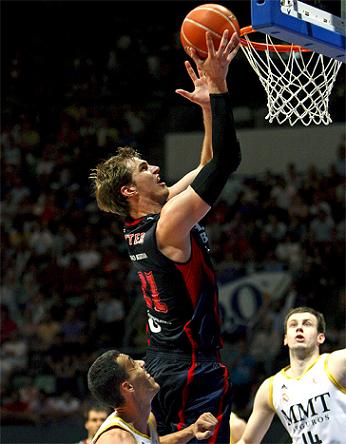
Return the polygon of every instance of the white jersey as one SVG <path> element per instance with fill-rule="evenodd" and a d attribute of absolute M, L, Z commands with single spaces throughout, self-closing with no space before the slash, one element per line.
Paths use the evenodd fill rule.
<path fill-rule="evenodd" d="M 153 416 L 151 413 L 148 420 L 148 425 L 149 435 L 146 435 L 135 429 L 133 425 L 124 421 L 123 419 L 119 417 L 115 411 L 109 415 L 98 430 L 96 434 L 90 444 L 95 444 L 100 436 L 105 432 L 113 428 L 120 428 L 129 432 L 134 438 L 137 444 L 159 444 L 159 439 L 156 428 L 153 421 Z"/>
<path fill-rule="evenodd" d="M 328 369 L 328 362 L 329 354 L 323 354 L 299 377 L 295 378 L 287 375 L 288 366 L 269 379 L 270 395 L 270 402 L 290 436 L 293 444 L 346 444 L 346 389 L 337 382 Z"/>

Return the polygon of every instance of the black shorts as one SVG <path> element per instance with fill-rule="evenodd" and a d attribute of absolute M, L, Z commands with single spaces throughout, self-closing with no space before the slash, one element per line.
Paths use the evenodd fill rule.
<path fill-rule="evenodd" d="M 174 351 L 170 352 L 148 349 L 145 360 L 145 367 L 160 385 L 160 391 L 153 400 L 152 409 L 157 421 L 159 435 L 165 435 L 182 429 L 196 421 L 202 413 L 211 412 L 219 421 L 217 428 L 213 436 L 207 441 L 192 440 L 188 443 L 229 444 L 230 440 L 229 419 L 231 408 L 229 373 L 227 367 L 221 363 L 217 353 L 209 356 L 198 353 L 195 358 L 190 355 Z"/>

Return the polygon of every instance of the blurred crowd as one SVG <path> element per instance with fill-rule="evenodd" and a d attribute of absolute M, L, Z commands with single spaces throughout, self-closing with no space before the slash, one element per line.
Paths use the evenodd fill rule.
<path fill-rule="evenodd" d="M 139 147 L 144 155 L 159 158 L 157 147 L 163 144 L 162 133 L 171 104 L 171 93 L 185 74 L 178 53 L 177 35 L 166 33 L 162 26 L 142 33 L 135 26 L 130 36 L 120 30 L 113 47 L 103 48 L 98 61 L 95 48 L 68 54 L 50 83 L 45 57 L 37 55 L 29 61 L 27 53 L 20 47 L 8 54 L 5 77 L 7 87 L 0 140 L 2 165 L 1 184 L 1 361 L 0 365 L 2 422 L 6 424 L 24 424 L 43 423 L 80 414 L 82 405 L 89 395 L 86 385 L 86 370 L 100 352 L 109 347 L 124 347 L 140 354 L 145 346 L 145 308 L 123 243 L 121 223 L 111 215 L 100 213 L 91 192 L 87 174 L 97 161 L 121 144 Z M 286 270 L 292 274 L 291 292 L 295 294 L 296 305 L 310 305 L 326 314 L 329 331 L 327 347 L 339 347 L 343 341 L 345 290 L 344 271 L 345 219 L 345 139 L 335 148 L 335 162 L 319 172 L 313 165 L 303 172 L 294 164 L 287 165 L 285 174 L 270 172 L 258 177 L 234 177 L 228 185 L 233 198 L 222 196 L 213 210 L 205 219 L 217 271 L 221 275 L 231 270 L 241 276 L 255 270 Z M 267 351 L 282 333 L 281 310 L 284 299 L 267 305 L 254 335 L 252 331 L 225 334 L 226 343 L 232 346 L 230 357 L 237 410 L 246 413 L 253 393 L 260 381 L 286 359 L 279 345 L 272 356 Z M 158 36 L 162 36 L 162 46 L 157 47 Z"/>
<path fill-rule="evenodd" d="M 85 376 L 88 367 L 100 350 L 110 347 L 144 347 L 144 314 L 140 307 L 137 316 L 138 329 L 131 323 L 131 333 L 128 343 L 124 344 L 127 317 L 135 306 L 142 307 L 141 294 L 133 275 L 122 237 L 121 223 L 112 216 L 100 213 L 85 179 L 88 174 L 85 158 L 86 151 L 79 148 L 90 135 L 86 135 L 82 126 L 69 127 L 63 119 L 55 140 L 41 149 L 40 132 L 25 120 L 2 131 L 3 165 L 1 205 L 2 258 L 1 309 L 1 357 L 2 407 L 9 419 L 34 421 L 78 413 L 82 400 L 88 397 Z M 335 161 L 327 171 L 322 172 L 311 166 L 308 171 L 297 171 L 295 164 L 288 165 L 287 174 L 279 175 L 269 172 L 263 177 L 236 177 L 231 184 L 234 196 L 231 202 L 221 199 L 205 220 L 213 250 L 214 261 L 220 274 L 231 268 L 241 275 L 253 270 L 289 270 L 293 277 L 292 291 L 296 292 L 296 304 L 311 305 L 333 318 L 329 323 L 331 345 L 338 346 L 342 343 L 344 288 L 345 198 L 345 146 L 340 143 Z M 232 344 L 234 359 L 232 363 L 235 391 L 240 386 L 240 408 L 245 408 L 246 395 L 266 370 L 267 349 L 272 338 L 282 334 L 280 322 L 275 321 L 276 304 L 269 306 L 261 321 L 262 334 L 252 347 L 247 341 L 247 334 L 225 338 Z M 98 146 L 97 137 L 95 133 L 91 142 Z"/>

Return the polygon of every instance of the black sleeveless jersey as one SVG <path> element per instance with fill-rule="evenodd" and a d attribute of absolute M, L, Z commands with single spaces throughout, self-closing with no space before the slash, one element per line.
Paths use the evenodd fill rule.
<path fill-rule="evenodd" d="M 205 231 L 198 223 L 191 231 L 191 258 L 185 263 L 176 263 L 164 256 L 158 249 L 156 241 L 156 228 L 160 214 L 152 214 L 136 220 L 125 222 L 124 235 L 128 248 L 130 258 L 137 272 L 147 309 L 148 320 L 147 324 L 148 342 L 150 347 L 161 349 L 183 350 L 190 353 L 191 351 L 212 352 L 222 346 L 216 278 L 209 254 L 208 239 Z"/>

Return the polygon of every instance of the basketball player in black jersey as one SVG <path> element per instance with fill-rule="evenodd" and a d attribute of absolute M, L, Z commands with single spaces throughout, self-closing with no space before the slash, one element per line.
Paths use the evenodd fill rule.
<path fill-rule="evenodd" d="M 208 212 L 220 194 L 230 174 L 237 169 L 240 162 L 240 150 L 235 131 L 230 97 L 228 93 L 226 78 L 229 65 L 238 51 L 239 40 L 235 33 L 230 40 L 225 30 L 218 49 L 214 48 L 210 33 L 206 34 L 208 57 L 201 60 L 195 51 L 191 49 L 190 54 L 197 67 L 198 76 L 187 61 L 186 66 L 195 87 L 193 93 L 177 89 L 178 93 L 202 107 L 204 119 L 205 133 L 200 165 L 170 188 L 161 180 L 159 167 L 150 164 L 131 148 L 120 148 L 116 155 L 98 165 L 91 175 L 99 208 L 125 217 L 124 237 L 127 244 L 130 258 L 137 272 L 147 309 L 148 348 L 145 360 L 146 367 L 162 387 L 152 404 L 160 436 L 180 430 L 195 421 L 201 413 L 208 411 L 218 418 L 218 425 L 209 443 L 229 443 L 230 388 L 228 368 L 220 362 L 219 350 L 222 346 L 216 277 L 209 255 L 207 235 L 199 222 Z"/>

